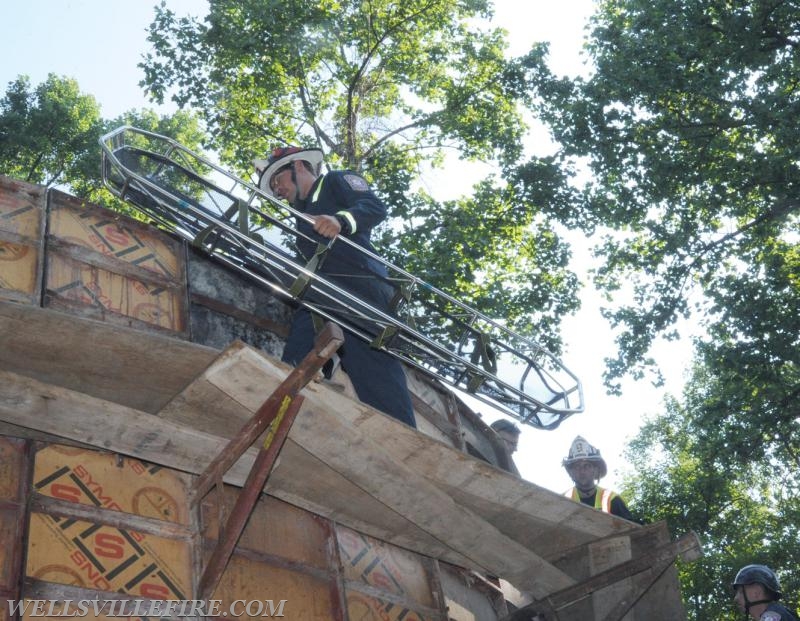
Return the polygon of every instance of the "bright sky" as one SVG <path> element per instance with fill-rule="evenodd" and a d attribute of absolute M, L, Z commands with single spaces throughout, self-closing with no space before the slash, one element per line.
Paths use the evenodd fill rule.
<path fill-rule="evenodd" d="M 4 94 L 7 84 L 21 74 L 27 74 L 35 86 L 45 80 L 49 72 L 77 79 L 82 92 L 92 94 L 102 106 L 102 116 L 112 118 L 131 108 L 156 107 L 146 101 L 138 84 L 143 74 L 137 66 L 143 53 L 149 49 L 145 32 L 153 17 L 155 0 L 23 0 L 3 3 L 5 29 L 0 40 L 0 85 Z M 644 383 L 625 382 L 622 398 L 608 397 L 602 385 L 603 358 L 614 354 L 613 338 L 598 309 L 601 303 L 586 280 L 579 316 L 565 319 L 563 331 L 567 349 L 563 362 L 582 380 L 587 411 L 571 417 L 555 431 L 541 431 L 525 427 L 515 459 L 524 478 L 559 493 L 571 484 L 560 464 L 573 438 L 579 434 L 600 449 L 609 466 L 609 475 L 600 484 L 616 488 L 626 466 L 621 455 L 625 441 L 635 435 L 643 415 L 659 413 L 664 392 Z M 592 0 L 496 0 L 496 23 L 509 30 L 513 54 L 523 53 L 534 41 L 550 41 L 550 66 L 557 74 L 581 74 L 581 50 L 584 25 L 593 8 Z M 653 353 L 668 375 L 666 390 L 676 395 L 681 389 L 682 371 L 690 366 L 690 349 L 687 340 L 660 347 Z M 203 0 L 167 0 L 168 7 L 179 15 L 204 15 L 206 4 Z M 575 247 L 575 268 L 581 274 L 589 259 L 588 246 Z M 484 411 L 488 423 L 497 416 Z"/>

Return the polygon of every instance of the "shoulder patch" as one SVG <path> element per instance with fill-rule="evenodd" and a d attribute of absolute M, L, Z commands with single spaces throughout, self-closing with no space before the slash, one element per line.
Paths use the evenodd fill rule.
<path fill-rule="evenodd" d="M 343 178 L 350 188 L 355 191 L 364 192 L 369 190 L 369 186 L 366 180 L 362 177 L 358 175 L 352 173 L 348 173 L 343 176 Z"/>
<path fill-rule="evenodd" d="M 782 617 L 781 613 L 773 611 L 766 611 L 760 616 L 760 621 L 781 621 Z"/>

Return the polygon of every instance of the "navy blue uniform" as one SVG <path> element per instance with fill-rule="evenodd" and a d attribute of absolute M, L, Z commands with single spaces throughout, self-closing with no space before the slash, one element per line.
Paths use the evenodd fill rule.
<path fill-rule="evenodd" d="M 370 238 L 371 230 L 386 218 L 387 210 L 362 177 L 349 171 L 333 171 L 317 178 L 305 199 L 299 200 L 292 206 L 297 210 L 312 215 L 338 216 L 344 226 L 340 235 L 347 235 L 350 240 L 374 253 Z M 416 427 L 411 400 L 402 366 L 397 359 L 382 351 L 372 348 L 367 342 L 345 331 L 345 341 L 339 352 L 342 366 L 350 378 L 360 400 L 411 426 Z M 334 243 L 318 271 L 332 282 L 388 314 L 394 288 L 385 281 L 386 271 L 382 264 L 343 243 Z M 313 347 L 315 329 L 310 312 L 300 308 L 294 315 L 282 358 L 286 362 L 297 365 Z M 307 263 L 317 250 L 317 243 L 326 244 L 330 241 L 314 232 L 312 224 L 300 219 L 297 224 L 299 230 L 312 240 L 299 238 L 298 247 L 303 262 Z"/>
<path fill-rule="evenodd" d="M 769 604 L 764 612 L 760 615 L 760 621 L 797 621 L 797 617 L 785 607 L 777 602 L 774 602 Z"/>

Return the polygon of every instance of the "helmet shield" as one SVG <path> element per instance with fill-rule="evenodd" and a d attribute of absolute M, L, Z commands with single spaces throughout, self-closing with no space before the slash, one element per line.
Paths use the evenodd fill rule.
<path fill-rule="evenodd" d="M 568 471 L 572 465 L 579 461 L 589 461 L 597 463 L 599 470 L 599 478 L 604 477 L 607 473 L 607 466 L 598 449 L 593 446 L 581 436 L 576 436 L 572 443 L 567 457 L 562 460 L 562 464 Z"/>

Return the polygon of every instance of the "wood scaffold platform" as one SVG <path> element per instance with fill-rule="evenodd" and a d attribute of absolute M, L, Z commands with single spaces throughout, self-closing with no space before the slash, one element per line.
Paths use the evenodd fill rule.
<path fill-rule="evenodd" d="M 674 564 L 676 557 L 689 561 L 700 555 L 700 545 L 693 533 L 673 541 L 664 523 L 643 527 L 592 509 L 498 469 L 345 396 L 324 382 L 312 381 L 341 336 L 334 327 L 321 335 L 312 354 L 295 370 L 238 341 L 222 352 L 162 335 L 123 328 L 46 309 L 0 302 L 0 433 L 104 449 L 196 475 L 195 502 L 223 482 L 245 489 L 226 521 L 198 589 L 199 597 L 211 595 L 252 507 L 262 492 L 375 538 L 483 575 L 498 577 L 519 593 L 508 621 L 539 618 L 557 620 L 684 619 Z M 269 444 L 252 445 L 276 419 Z"/>

